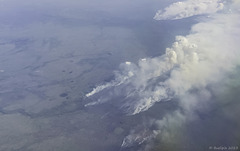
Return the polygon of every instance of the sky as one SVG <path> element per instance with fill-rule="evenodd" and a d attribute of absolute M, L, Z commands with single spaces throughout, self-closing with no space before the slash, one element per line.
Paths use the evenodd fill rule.
<path fill-rule="evenodd" d="M 105 0 L 100 2 L 95 0 L 87 1 L 58 1 L 54 0 L 32 1 L 0 0 L 0 146 L 0 150 L 37 151 L 47 150 L 70 151 L 106 151 L 119 150 L 123 151 L 196 150 L 210 150 L 215 147 L 239 147 L 240 133 L 240 123 L 238 117 L 240 104 L 238 94 L 240 89 L 239 68 L 240 53 L 239 49 L 240 21 L 240 2 L 236 0 L 191 0 L 179 1 L 175 0 L 163 1 L 150 0 L 116 1 Z"/>

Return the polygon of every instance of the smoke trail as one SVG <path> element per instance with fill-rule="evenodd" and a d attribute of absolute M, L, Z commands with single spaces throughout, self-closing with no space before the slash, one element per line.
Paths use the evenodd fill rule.
<path fill-rule="evenodd" d="M 165 54 L 159 57 L 140 59 L 137 64 L 127 62 L 120 65 L 120 70 L 116 73 L 115 80 L 103 85 L 97 87 L 91 92 L 86 95 L 88 97 L 98 96 L 97 104 L 99 103 L 118 99 L 119 104 L 122 109 L 129 114 L 133 115 L 147 110 L 157 102 L 164 100 L 169 100 L 174 97 L 184 96 L 189 91 L 195 89 L 203 89 L 207 86 L 223 79 L 226 73 L 230 71 L 238 64 L 239 56 L 239 52 L 238 48 L 240 47 L 238 40 L 240 22 L 239 14 L 236 11 L 230 14 L 216 14 L 212 17 L 193 26 L 189 35 L 185 36 L 176 36 L 176 40 L 173 44 L 171 48 L 167 48 Z"/>
<path fill-rule="evenodd" d="M 186 0 L 188 1 L 174 3 L 172 4 L 168 7 L 163 10 L 160 10 L 155 14 L 154 19 L 157 20 L 172 20 L 181 19 L 197 15 L 208 14 L 212 14 L 217 12 L 218 11 L 223 9 L 224 5 L 220 0 Z"/>

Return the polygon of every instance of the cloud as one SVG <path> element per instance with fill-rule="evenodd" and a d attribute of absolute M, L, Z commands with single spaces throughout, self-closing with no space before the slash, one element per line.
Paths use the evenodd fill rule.
<path fill-rule="evenodd" d="M 223 9 L 224 5 L 220 0 L 188 0 L 186 1 L 173 3 L 168 7 L 163 10 L 160 10 L 155 14 L 154 19 L 157 20 L 172 20 L 181 19 L 197 15 L 207 14 L 211 14 Z"/>
<path fill-rule="evenodd" d="M 96 101 L 91 102 L 87 105 L 94 105 L 104 103 L 108 101 L 113 101 L 121 109 L 129 115 L 133 115 L 147 110 L 157 102 L 169 100 L 173 98 L 178 98 L 179 102 L 179 109 L 166 115 L 161 119 L 150 121 L 151 125 L 157 125 L 157 128 L 151 129 L 147 126 L 139 132 L 137 128 L 133 128 L 131 132 L 123 140 L 122 147 L 130 147 L 134 145 L 140 145 L 146 142 L 148 145 L 144 147 L 149 149 L 149 141 L 159 136 L 162 141 L 167 141 L 176 139 L 173 131 L 180 128 L 187 121 L 196 119 L 196 110 L 200 109 L 211 100 L 212 95 L 208 88 L 217 83 L 221 83 L 221 81 L 227 78 L 227 74 L 235 69 L 236 66 L 240 65 L 239 58 L 240 54 L 239 49 L 240 45 L 238 41 L 238 36 L 240 33 L 240 15 L 238 9 L 235 4 L 233 11 L 229 13 L 216 13 L 204 20 L 194 25 L 191 30 L 189 35 L 185 36 L 177 36 L 175 41 L 170 48 L 167 48 L 164 55 L 152 58 L 144 58 L 139 60 L 138 63 L 127 62 L 120 64 L 120 70 L 115 72 L 115 79 L 108 83 L 98 86 L 91 92 L 86 95 Z"/>
<path fill-rule="evenodd" d="M 238 41 L 238 36 L 240 33 L 239 24 L 240 15 L 237 13 L 219 14 L 215 14 L 211 17 L 193 26 L 188 36 L 176 36 L 176 41 L 173 43 L 171 48 L 167 48 L 164 55 L 157 57 L 140 59 L 137 64 L 127 62 L 120 65 L 120 71 L 116 72 L 115 80 L 97 87 L 91 92 L 87 94 L 87 96 L 97 100 L 97 104 L 112 100 L 117 100 L 116 104 L 128 114 L 133 115 L 147 110 L 157 102 L 165 100 L 169 100 L 175 97 L 181 98 L 188 94 L 191 90 L 203 90 L 210 85 L 221 81 L 225 76 L 225 74 L 233 70 L 235 66 L 239 63 L 239 50 L 240 45 Z M 188 106 L 192 102 L 184 102 L 184 106 Z"/>
<path fill-rule="evenodd" d="M 186 36 L 177 36 L 176 39 L 171 48 L 167 48 L 165 55 L 159 57 L 144 59 L 144 63 L 140 61 L 137 65 L 140 71 L 134 74 L 137 78 L 139 82 L 135 85 L 141 85 L 145 86 L 143 91 L 138 95 L 142 98 L 136 101 L 132 104 L 136 112 L 132 112 L 132 115 L 148 109 L 150 107 L 156 102 L 173 97 L 177 97 L 179 102 L 179 109 L 166 115 L 164 115 L 162 119 L 158 119 L 150 122 L 155 124 L 158 127 L 150 132 L 147 138 L 152 139 L 158 137 L 160 144 L 168 144 L 177 146 L 178 140 L 182 146 L 183 141 L 189 142 L 189 140 L 183 140 L 179 141 L 178 139 L 185 139 L 187 134 L 184 132 L 183 124 L 192 120 L 195 120 L 200 117 L 195 113 L 196 111 L 205 112 L 206 106 L 210 106 L 209 100 L 213 101 L 212 94 L 209 90 L 209 88 L 215 91 L 219 91 L 219 88 L 215 86 L 218 85 L 224 86 L 223 81 L 229 80 L 228 74 L 235 70 L 240 64 L 239 60 L 240 56 L 238 38 L 239 33 L 240 35 L 240 21 L 239 23 L 240 16 L 238 8 L 234 5 L 233 11 L 229 14 L 216 14 L 212 17 L 193 26 L 190 34 Z M 123 141 L 133 144 L 134 140 L 143 134 L 141 133 L 130 133 Z M 209 120 L 216 120 L 213 123 L 217 121 L 214 116 L 219 116 L 219 114 L 211 116 L 208 116 Z M 196 129 L 202 128 L 205 134 L 207 130 L 205 130 L 206 126 L 195 127 Z M 153 146 L 146 145 L 144 150 L 151 150 Z M 218 138 L 218 132 L 211 132 L 211 134 L 215 134 Z M 153 89 L 145 89 L 148 87 L 155 88 Z M 219 93 L 212 93 L 216 96 Z M 144 78 L 140 82 L 140 78 Z M 234 116 L 232 120 L 237 118 Z M 160 66 L 153 66 L 157 64 Z M 230 96 L 236 98 L 238 97 Z"/>

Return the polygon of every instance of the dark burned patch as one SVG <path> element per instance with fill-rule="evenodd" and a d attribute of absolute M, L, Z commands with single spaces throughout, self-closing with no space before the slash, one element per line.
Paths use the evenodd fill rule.
<path fill-rule="evenodd" d="M 68 93 L 62 93 L 58 96 L 63 97 L 67 97 L 68 95 Z"/>

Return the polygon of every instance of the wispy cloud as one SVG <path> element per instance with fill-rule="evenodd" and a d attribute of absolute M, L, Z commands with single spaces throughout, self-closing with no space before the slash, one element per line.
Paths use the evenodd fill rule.
<path fill-rule="evenodd" d="M 181 19 L 189 17 L 196 15 L 209 14 L 211 14 L 223 9 L 224 5 L 225 4 L 221 3 L 221 0 L 187 0 L 187 1 L 172 3 L 168 8 L 167 6 L 164 10 L 160 10 L 155 14 L 154 19 L 157 20 L 172 20 Z"/>

